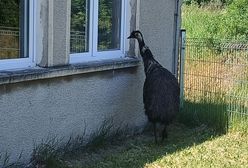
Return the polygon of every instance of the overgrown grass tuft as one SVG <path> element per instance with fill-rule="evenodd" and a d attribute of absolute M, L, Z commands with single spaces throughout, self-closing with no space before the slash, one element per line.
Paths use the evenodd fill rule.
<path fill-rule="evenodd" d="M 14 162 L 10 161 L 10 153 L 9 155 L 6 151 L 6 153 L 1 153 L 0 151 L 0 168 L 25 168 L 25 164 L 21 162 L 22 154 L 20 154 L 17 160 L 17 161 Z"/>
<path fill-rule="evenodd" d="M 95 151 L 108 145 L 118 142 L 122 141 L 130 135 L 130 131 L 127 126 L 123 127 L 121 124 L 119 127 L 115 127 L 112 119 L 107 119 L 103 123 L 96 132 L 92 133 L 89 137 L 85 135 L 85 130 L 82 135 L 75 137 L 70 137 L 68 141 L 64 143 L 63 139 L 52 138 L 40 144 L 35 146 L 30 163 L 33 167 L 42 166 L 48 168 L 68 168 L 70 164 L 69 164 L 68 160 L 74 159 L 83 154 L 83 153 Z"/>
<path fill-rule="evenodd" d="M 209 99 L 200 98 L 199 100 L 193 100 L 195 101 L 190 100 L 186 100 L 183 107 L 180 112 L 179 119 L 180 122 L 184 123 L 184 124 L 192 127 L 202 125 L 200 124 L 205 124 L 209 127 L 213 128 L 217 133 L 226 133 L 228 129 L 228 114 L 226 109 L 227 107 L 225 100 L 222 98 L 217 98 L 217 95 L 215 98 Z"/>
<path fill-rule="evenodd" d="M 63 144 L 61 144 L 60 140 L 55 139 L 57 138 L 54 138 L 50 139 L 41 143 L 41 144 L 35 146 L 33 151 L 30 163 L 33 167 L 37 167 L 56 168 L 67 168 L 63 160 L 64 154 L 65 156 L 65 151 L 62 151 L 61 148 Z"/>
<path fill-rule="evenodd" d="M 105 146 L 124 140 L 129 134 L 130 136 L 130 130 L 128 130 L 128 126 L 124 127 L 119 127 L 115 128 L 112 121 L 111 120 L 107 120 L 103 122 L 103 123 L 96 132 L 95 132 L 91 135 L 89 139 L 90 139 L 86 145 L 86 149 L 89 150 L 93 151 Z"/>
<path fill-rule="evenodd" d="M 246 115 L 234 114 L 230 114 L 230 122 L 229 126 L 230 124 L 229 131 L 232 132 L 240 132 L 246 134 L 248 134 L 248 125 L 247 120 L 248 122 L 248 116 Z"/>

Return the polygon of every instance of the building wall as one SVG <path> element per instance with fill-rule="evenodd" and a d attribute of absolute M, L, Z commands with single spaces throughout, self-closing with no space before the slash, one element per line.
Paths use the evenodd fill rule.
<path fill-rule="evenodd" d="M 140 29 L 143 33 L 145 40 L 145 42 L 153 52 L 155 58 L 165 67 L 169 70 L 172 71 L 173 55 L 173 51 L 174 25 L 174 17 L 176 0 L 156 0 L 156 4 L 154 0 L 142 0 L 144 1 L 140 1 Z"/>
<path fill-rule="evenodd" d="M 146 119 L 143 112 L 142 95 L 141 88 L 143 81 L 143 76 L 139 74 L 142 68 L 130 68 L 121 70 L 99 72 L 60 78 L 33 81 L 7 85 L 0 85 L 1 94 L 0 99 L 1 110 L 0 125 L 0 147 L 1 151 L 7 150 L 12 154 L 28 154 L 33 149 L 34 143 L 38 144 L 43 140 L 55 137 L 68 137 L 71 135 L 81 135 L 86 128 L 86 135 L 92 133 L 101 125 L 104 120 L 112 118 L 116 124 L 124 123 L 134 128 L 144 126 Z"/>
<path fill-rule="evenodd" d="M 7 152 L 15 159 L 21 152 L 26 160 L 32 151 L 34 144 L 38 144 L 42 141 L 55 136 L 60 137 L 67 138 L 71 135 L 77 135 L 82 133 L 85 128 L 88 135 L 93 132 L 101 125 L 103 121 L 112 117 L 114 121 L 117 125 L 121 123 L 126 124 L 134 128 L 141 128 L 146 124 L 147 120 L 143 110 L 142 88 L 144 79 L 143 67 L 141 63 L 136 66 L 117 70 L 110 70 L 72 75 L 63 75 L 53 78 L 25 81 L 7 84 L 0 84 L 0 152 Z M 128 29 L 127 36 L 133 30 L 137 28 L 143 32 L 147 44 L 161 64 L 171 70 L 172 66 L 173 52 L 173 38 L 174 26 L 173 28 L 175 2 L 171 0 L 145 0 L 134 2 L 131 0 L 128 2 L 129 10 L 127 13 L 127 23 Z M 68 62 L 68 48 L 63 46 L 67 46 L 68 42 L 68 27 L 63 27 L 59 21 L 60 12 L 67 11 L 70 5 L 67 0 L 37 0 L 37 32 L 36 42 L 37 46 L 36 59 L 37 64 L 44 67 L 67 64 Z M 130 55 L 134 42 L 127 41 L 127 52 Z M 66 17 L 62 17 L 62 23 L 69 23 Z M 63 34 L 62 39 L 58 34 Z M 57 38 L 62 41 L 60 44 Z M 53 23 L 53 19 L 58 20 Z"/>

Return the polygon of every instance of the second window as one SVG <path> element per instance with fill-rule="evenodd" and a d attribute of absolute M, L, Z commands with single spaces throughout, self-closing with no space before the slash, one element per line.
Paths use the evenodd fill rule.
<path fill-rule="evenodd" d="M 124 0 L 72 0 L 71 5 L 71 21 L 70 44 L 71 62 L 78 62 L 90 59 L 96 59 L 107 58 L 120 57 L 124 54 L 123 51 L 123 38 L 124 4 Z"/>

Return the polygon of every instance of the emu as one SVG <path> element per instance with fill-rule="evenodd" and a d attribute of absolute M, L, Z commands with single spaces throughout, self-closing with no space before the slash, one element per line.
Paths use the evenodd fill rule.
<path fill-rule="evenodd" d="M 153 55 L 151 51 L 145 44 L 142 33 L 136 30 L 132 32 L 128 39 L 137 39 L 139 44 L 140 53 L 143 61 L 146 78 L 144 83 L 143 90 L 143 100 L 145 112 L 148 118 L 148 121 L 153 124 L 153 128 L 155 139 L 155 143 L 157 143 L 157 130 L 156 125 L 159 123 L 165 126 L 162 131 L 162 143 L 167 136 L 167 127 L 172 121 L 175 118 L 176 114 L 179 110 L 179 94 L 180 90 L 178 82 L 174 75 L 169 71 L 159 64 L 159 62 L 155 60 Z"/>

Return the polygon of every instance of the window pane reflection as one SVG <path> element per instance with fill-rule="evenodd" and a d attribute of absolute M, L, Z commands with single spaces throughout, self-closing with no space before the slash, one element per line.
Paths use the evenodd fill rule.
<path fill-rule="evenodd" d="M 120 49 L 121 28 L 121 0 L 99 0 L 99 9 L 98 28 L 98 51 L 112 50 L 116 50 Z"/>
<path fill-rule="evenodd" d="M 73 53 L 77 53 L 88 52 L 89 50 L 89 0 L 72 0 L 71 5 L 71 28 L 70 37 L 70 52 Z"/>
<path fill-rule="evenodd" d="M 29 19 L 28 10 L 28 0 L 0 0 L 0 59 L 10 59 L 23 58 L 28 57 L 28 17 Z"/>

